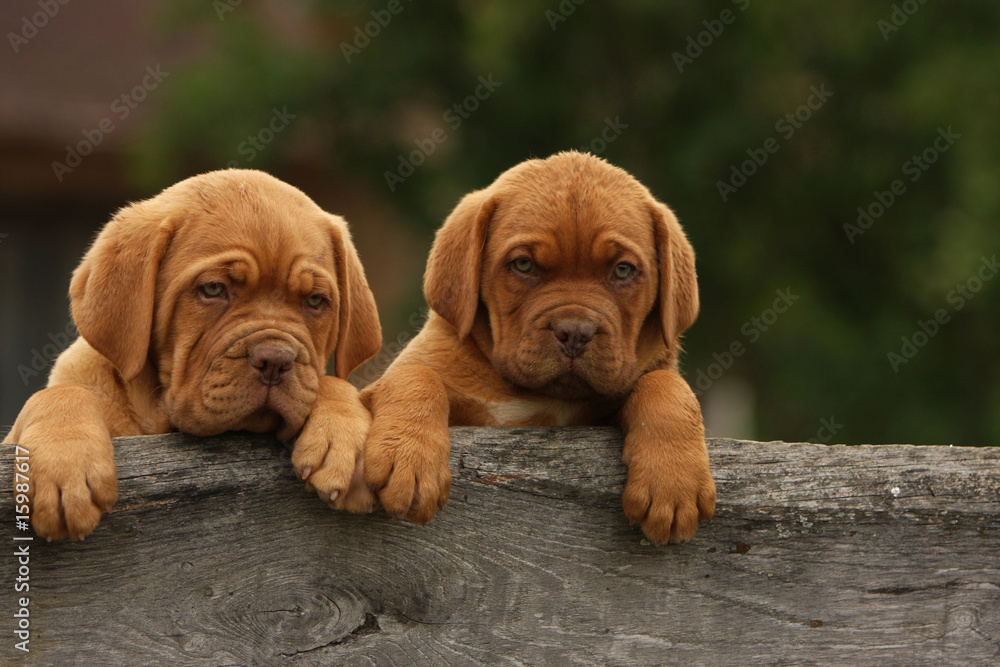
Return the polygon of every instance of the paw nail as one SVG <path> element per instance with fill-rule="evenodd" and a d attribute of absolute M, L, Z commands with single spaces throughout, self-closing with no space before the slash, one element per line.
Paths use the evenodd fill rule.
<path fill-rule="evenodd" d="M 312 471 L 312 467 L 307 466 L 306 467 L 302 469 L 301 476 L 302 481 L 307 480 L 310 475 Z"/>

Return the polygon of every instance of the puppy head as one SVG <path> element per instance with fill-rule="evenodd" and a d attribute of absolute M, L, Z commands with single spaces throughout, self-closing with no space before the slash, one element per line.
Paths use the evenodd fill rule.
<path fill-rule="evenodd" d="M 291 438 L 300 430 L 311 409 L 328 358 L 334 354 L 335 373 L 343 378 L 380 348 L 381 338 L 376 308 L 344 221 L 323 211 L 299 190 L 262 172 L 227 169 L 183 180 L 152 199 L 125 207 L 105 226 L 73 276 L 71 291 L 73 317 L 84 339 L 112 362 L 127 382 L 152 363 L 162 387 L 164 404 L 174 427 L 197 436 L 215 434 L 226 430 L 277 431 L 280 438 Z"/>
<path fill-rule="evenodd" d="M 544 160 L 527 161 L 502 174 L 489 188 L 466 195 L 438 232 L 425 275 L 425 294 L 431 308 L 452 324 L 462 339 L 474 330 L 484 332 L 475 339 L 501 375 L 512 385 L 566 400 L 626 394 L 640 374 L 659 364 L 676 363 L 680 335 L 697 316 L 698 300 L 693 251 L 673 213 L 628 173 L 592 156 L 567 151 Z"/>

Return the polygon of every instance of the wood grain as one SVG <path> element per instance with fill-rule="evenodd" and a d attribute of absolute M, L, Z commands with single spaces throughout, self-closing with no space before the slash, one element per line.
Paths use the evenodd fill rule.
<path fill-rule="evenodd" d="M 685 546 L 650 547 L 626 521 L 619 505 L 626 471 L 620 461 L 621 435 L 614 429 L 453 429 L 452 500 L 426 528 L 391 519 L 381 512 L 360 517 L 331 511 L 293 477 L 287 449 L 269 437 L 230 434 L 206 440 L 174 435 L 116 440 L 121 495 L 115 510 L 84 543 L 31 541 L 30 654 L 14 650 L 15 558 L 4 558 L 0 663 L 15 665 L 595 665 L 995 665 L 1000 658 L 1000 448 L 883 446 L 853 447 L 710 440 L 709 447 L 719 492 L 718 514 Z M 14 521 L 9 481 L 2 492 L 4 553 L 13 554 Z M 10 480 L 11 455 L 6 451 L 3 479 Z"/>

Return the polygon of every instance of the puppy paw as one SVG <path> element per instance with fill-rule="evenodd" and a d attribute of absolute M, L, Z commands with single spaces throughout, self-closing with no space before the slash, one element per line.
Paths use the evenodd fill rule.
<path fill-rule="evenodd" d="M 375 490 L 381 503 L 388 513 L 396 518 L 405 517 L 418 524 L 426 524 L 446 503 L 450 494 L 451 476 L 449 467 L 450 443 L 446 425 L 442 433 L 432 434 L 388 426 L 380 428 L 377 420 L 366 446 L 365 480 L 371 489 Z"/>
<path fill-rule="evenodd" d="M 449 402 L 441 377 L 434 371 L 422 365 L 399 364 L 391 367 L 382 378 L 362 391 L 362 399 L 371 410 L 373 420 L 365 448 L 365 481 L 376 494 L 388 513 L 395 517 L 405 517 L 419 524 L 426 524 L 448 500 L 451 485 L 450 460 L 450 436 L 448 428 Z"/>
<path fill-rule="evenodd" d="M 364 513 L 373 511 L 378 501 L 364 480 L 364 447 L 372 418 L 360 403 L 353 388 L 338 387 L 342 392 L 339 396 L 321 395 L 295 442 L 292 457 L 293 467 L 299 478 L 305 481 L 308 489 L 315 490 L 321 499 L 335 509 Z M 337 379 L 324 377 L 324 381 Z"/>
<path fill-rule="evenodd" d="M 430 368 L 417 364 L 394 364 L 381 379 L 361 392 L 361 398 L 372 412 L 372 427 L 365 445 L 365 482 L 376 493 L 386 512 L 395 517 L 404 517 L 416 523 L 425 524 L 448 502 L 448 495 L 451 490 L 451 471 L 448 466 L 451 455 L 451 437 L 448 432 L 448 397 L 440 376 Z"/>
<path fill-rule="evenodd" d="M 68 536 L 73 539 L 83 539 L 95 529 L 103 513 L 110 511 L 117 498 L 117 482 L 111 437 L 84 439 L 57 437 L 41 439 L 24 435 L 18 446 L 29 451 L 28 469 L 21 478 L 15 474 L 15 491 L 24 487 L 24 476 L 28 478 L 27 493 L 32 525 L 38 535 L 50 541 Z"/>
<path fill-rule="evenodd" d="M 709 469 L 707 455 L 699 456 L 698 452 L 705 452 L 704 442 L 693 442 L 678 446 L 671 442 L 645 443 L 627 443 L 628 478 L 623 495 L 623 505 L 626 516 L 634 523 L 639 523 L 648 539 L 657 544 L 672 540 L 681 543 L 690 540 L 697 530 L 699 519 L 710 519 L 714 514 L 716 495 L 715 485 Z"/>

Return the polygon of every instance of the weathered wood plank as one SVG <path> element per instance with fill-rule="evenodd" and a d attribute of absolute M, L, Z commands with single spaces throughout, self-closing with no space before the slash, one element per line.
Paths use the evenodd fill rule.
<path fill-rule="evenodd" d="M 2 664 L 199 665 L 532 665 L 767 664 L 992 665 L 1000 659 L 1000 448 L 851 447 L 711 440 L 709 446 L 720 499 L 716 518 L 684 546 L 649 547 L 621 513 L 619 496 L 624 483 L 619 433 L 612 429 L 452 429 L 454 487 L 449 505 L 425 528 L 384 515 L 353 516 L 330 510 L 294 478 L 285 447 L 268 437 L 243 435 L 198 439 L 175 435 L 117 440 L 121 500 L 85 542 L 30 543 L 31 652 L 14 650 L 15 558 L 4 558 Z M 11 493 L 0 493 L 9 555 L 16 544 Z M 2 474 L 10 480 L 10 455 Z"/>

